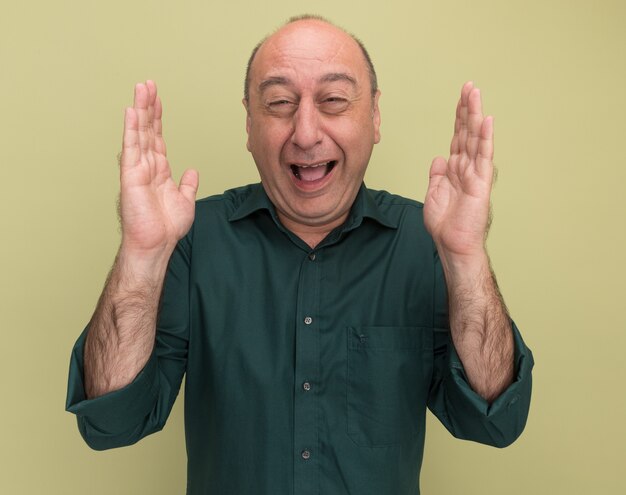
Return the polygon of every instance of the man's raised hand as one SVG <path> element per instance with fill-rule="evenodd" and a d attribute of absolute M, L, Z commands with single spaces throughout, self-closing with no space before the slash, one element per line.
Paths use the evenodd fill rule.
<path fill-rule="evenodd" d="M 178 186 L 172 179 L 162 135 L 162 107 L 153 81 L 135 85 L 134 106 L 126 109 L 122 152 L 120 162 L 120 213 L 122 229 L 122 243 L 115 262 L 90 323 L 84 350 L 84 378 L 87 397 L 94 398 L 124 387 L 130 383 L 144 367 L 154 349 L 158 305 L 169 258 L 179 239 L 185 235 L 193 222 L 198 179 L 197 171 L 189 170 L 184 173 Z"/>
<path fill-rule="evenodd" d="M 492 402 L 512 383 L 514 375 L 513 356 L 513 337 L 510 320 L 496 283 L 485 247 L 485 240 L 489 224 L 490 196 L 493 178 L 493 117 L 483 117 L 480 91 L 470 81 L 463 86 L 460 100 L 457 106 L 455 125 L 449 159 L 435 158 L 430 169 L 430 181 L 424 205 L 424 221 L 435 242 L 442 265 L 448 290 L 448 308 L 452 340 L 472 388 L 488 402 Z"/>
<path fill-rule="evenodd" d="M 162 133 L 162 107 L 155 83 L 149 80 L 144 84 L 140 83 L 135 86 L 134 105 L 125 110 L 123 146 L 120 162 L 120 211 L 122 230 L 122 250 L 138 255 L 160 254 L 165 255 L 172 250 L 178 240 L 184 236 L 190 228 L 194 218 L 195 198 L 198 186 L 198 173 L 194 170 L 185 171 L 178 186 L 173 180 L 166 155 L 166 148 Z"/>
<path fill-rule="evenodd" d="M 454 133 L 450 149 L 450 156 L 448 160 L 438 157 L 433 160 L 430 171 L 430 180 L 424 204 L 424 218 L 426 227 L 432 236 L 439 250 L 452 255 L 465 256 L 472 256 L 483 252 L 485 239 L 489 225 L 490 195 L 494 173 L 493 162 L 493 117 L 483 117 L 480 90 L 474 87 L 471 81 L 463 86 L 460 99 L 457 106 Z"/>

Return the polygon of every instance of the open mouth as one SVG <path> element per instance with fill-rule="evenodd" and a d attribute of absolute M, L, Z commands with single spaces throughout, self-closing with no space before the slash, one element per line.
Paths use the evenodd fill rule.
<path fill-rule="evenodd" d="M 308 165 L 298 165 L 292 164 L 290 167 L 294 176 L 299 180 L 306 182 L 311 182 L 319 180 L 328 175 L 337 163 L 334 159 L 330 161 Z"/>

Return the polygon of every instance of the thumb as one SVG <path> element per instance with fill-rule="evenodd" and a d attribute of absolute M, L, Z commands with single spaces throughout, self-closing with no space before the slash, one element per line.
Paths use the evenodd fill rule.
<path fill-rule="evenodd" d="M 432 162 L 429 173 L 429 177 L 428 192 L 432 191 L 439 184 L 441 180 L 446 175 L 448 163 L 444 158 L 439 156 L 435 158 Z"/>
<path fill-rule="evenodd" d="M 447 166 L 447 162 L 444 157 L 439 156 L 434 158 L 431 165 L 429 174 L 429 178 L 433 181 L 433 178 L 446 175 Z"/>
<path fill-rule="evenodd" d="M 184 172 L 180 180 L 179 190 L 184 197 L 191 202 L 195 201 L 196 194 L 198 189 L 199 180 L 199 176 L 198 172 L 194 169 L 189 169 Z"/>

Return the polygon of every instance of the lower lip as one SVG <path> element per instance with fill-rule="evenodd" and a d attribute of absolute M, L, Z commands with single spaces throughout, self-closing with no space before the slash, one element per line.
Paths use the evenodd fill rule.
<path fill-rule="evenodd" d="M 297 188 L 303 191 L 308 192 L 316 191 L 324 187 L 331 179 L 338 165 L 337 161 L 332 169 L 323 177 L 319 179 L 312 181 L 306 181 L 298 179 L 293 173 L 289 166 L 289 173 L 291 177 L 293 182 Z"/>

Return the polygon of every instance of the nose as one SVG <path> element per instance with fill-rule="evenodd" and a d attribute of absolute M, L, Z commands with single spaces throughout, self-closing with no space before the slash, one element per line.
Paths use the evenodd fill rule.
<path fill-rule="evenodd" d="M 311 100 L 303 99 L 299 103 L 298 108 L 294 114 L 293 119 L 293 133 L 291 138 L 291 142 L 303 150 L 310 150 L 322 141 L 323 135 L 318 110 L 314 103 Z"/>

